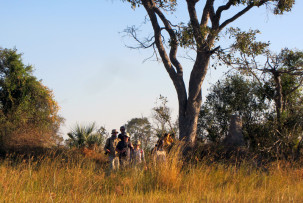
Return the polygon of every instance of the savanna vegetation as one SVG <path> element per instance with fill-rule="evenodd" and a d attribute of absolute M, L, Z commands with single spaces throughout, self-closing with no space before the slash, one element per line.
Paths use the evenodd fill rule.
<path fill-rule="evenodd" d="M 241 31 L 239 28 L 232 28 L 232 23 L 236 22 L 245 15 L 255 9 L 267 8 L 268 11 L 276 15 L 281 15 L 290 12 L 296 0 L 228 0 L 224 1 L 208 0 L 203 1 L 197 0 L 188 0 L 184 1 L 172 0 L 122 0 L 122 2 L 128 2 L 133 10 L 142 7 L 146 13 L 146 18 L 142 16 L 143 22 L 140 26 L 131 26 L 124 30 L 134 41 L 135 45 L 129 47 L 136 49 L 151 49 L 156 59 L 162 63 L 170 78 L 175 88 L 177 95 L 179 108 L 178 111 L 178 125 L 180 138 L 185 141 L 189 149 L 194 146 L 197 134 L 197 123 L 202 103 L 202 91 L 201 87 L 209 68 L 211 58 L 215 57 L 219 57 L 226 53 L 227 49 L 233 47 L 228 45 L 223 45 L 222 42 L 226 42 L 224 33 L 230 29 Z M 184 63 L 180 60 L 181 56 L 191 59 L 192 63 L 189 65 Z M 248 40 L 243 39 L 241 35 L 233 35 L 236 37 L 235 42 L 248 42 Z M 185 68 L 190 70 L 189 80 L 185 80 L 184 73 Z M 254 44 L 254 52 L 263 48 L 263 44 Z M 144 32 L 140 32 L 142 29 L 142 25 L 148 25 Z M 177 12 L 186 14 L 180 16 Z M 253 23 L 259 23 L 255 20 L 252 20 Z M 185 81 L 189 81 L 187 86 Z"/>
<path fill-rule="evenodd" d="M 300 202 L 303 198 L 303 172 L 302 168 L 283 161 L 272 162 L 264 168 L 258 168 L 248 163 L 237 163 L 231 164 L 215 162 L 210 165 L 208 159 L 190 164 L 181 161 L 176 154 L 172 155 L 165 164 L 157 167 L 148 161 L 148 169 L 143 171 L 131 169 L 121 170 L 106 177 L 106 169 L 102 162 L 97 162 L 87 156 L 71 154 L 51 155 L 38 158 L 25 159 L 21 157 L 8 157 L 0 162 L 0 181 L 1 185 L 0 190 L 1 201 L 8 202 L 130 202 L 252 202 Z"/>
<path fill-rule="evenodd" d="M 58 129 L 63 119 L 58 114 L 58 105 L 54 100 L 51 91 L 32 75 L 32 66 L 25 66 L 16 50 L 1 49 L 1 87 L 0 92 L 1 112 L 1 148 L 5 155 L 0 161 L 1 178 L 0 196 L 2 201 L 33 202 L 31 201 L 58 202 L 76 201 L 81 202 L 116 201 L 184 202 L 207 201 L 252 201 L 256 202 L 273 201 L 299 201 L 303 199 L 302 170 L 302 101 L 302 51 L 283 49 L 280 53 L 275 55 L 267 51 L 259 54 L 267 53 L 273 63 L 263 67 L 248 66 L 244 69 L 240 59 L 224 56 L 221 61 L 235 69 L 211 87 L 205 103 L 201 107 L 197 133 L 198 139 L 190 157 L 183 157 L 181 142 L 175 140 L 166 162 L 159 165 L 154 163 L 149 152 L 157 139 L 167 133 L 178 134 L 178 122 L 173 121 L 167 99 L 160 95 L 155 107 L 151 111 L 152 121 L 145 117 L 131 119 L 124 124 L 132 135 L 132 139 L 141 141 L 147 153 L 147 167 L 143 170 L 129 168 L 108 174 L 107 158 L 103 151 L 104 141 L 110 135 L 104 127 L 97 127 L 95 123 L 86 126 L 77 124 L 69 134 L 64 146 L 56 146 L 60 140 Z M 242 130 L 246 146 L 231 148 L 224 145 L 222 141 L 229 132 L 230 117 L 235 114 L 240 116 L 243 123 Z M 44 149 L 42 154 L 39 149 Z"/>
<path fill-rule="evenodd" d="M 121 202 L 136 202 L 140 201 L 157 202 L 201 202 L 205 201 L 224 202 L 236 201 L 241 202 L 280 202 L 289 201 L 298 202 L 303 199 L 303 179 L 301 141 L 302 129 L 301 117 L 302 113 L 302 93 L 301 86 L 302 80 L 300 74 L 289 74 L 288 69 L 294 70 L 289 64 L 301 64 L 302 59 L 300 51 L 282 50 L 283 60 L 279 61 L 277 71 L 281 72 L 281 87 L 284 106 L 279 120 L 276 105 L 276 84 L 273 76 L 261 77 L 263 75 L 252 74 L 253 69 L 241 75 L 241 69 L 237 68 L 211 87 L 206 102 L 202 105 L 198 125 L 198 139 L 190 157 L 184 157 L 182 151 L 182 142 L 175 140 L 166 161 L 160 164 L 154 163 L 150 152 L 155 140 L 165 133 L 174 133 L 178 135 L 178 123 L 173 121 L 167 99 L 161 95 L 155 107 L 151 110 L 152 121 L 145 117 L 131 119 L 124 124 L 132 135 L 132 139 L 142 141 L 147 157 L 146 169 L 125 168 L 109 174 L 107 158 L 103 151 L 104 141 L 110 135 L 104 127 L 97 127 L 95 123 L 86 126 L 78 124 L 70 132 L 64 146 L 59 147 L 54 144 L 59 137 L 56 133 L 62 119 L 57 113 L 58 107 L 48 89 L 32 75 L 31 66 L 24 66 L 16 50 L 3 49 L 1 65 L 3 71 L 1 79 L 1 95 L 9 95 L 1 97 L 1 128 L 2 138 L 1 143 L 6 153 L 0 160 L 0 193 L 1 201 L 8 202 L 97 202 L 104 201 Z M 221 142 L 229 132 L 230 116 L 235 114 L 241 116 L 243 123 L 242 130 L 247 146 L 231 148 Z M 19 143 L 18 147 L 10 145 L 6 142 L 23 129 L 26 123 L 27 135 L 35 145 L 30 145 L 24 141 L 24 134 L 14 137 Z M 48 133 L 53 136 L 44 137 L 44 133 Z M 44 149 L 42 154 L 36 147 Z M 40 133 L 33 133 L 38 128 Z M 27 104 L 29 97 L 32 102 Z M 40 96 L 35 91 L 41 91 Z"/>
<path fill-rule="evenodd" d="M 59 107 L 53 96 L 52 91 L 33 75 L 33 66 L 23 64 L 21 56 L 16 49 L 0 49 L 0 148 L 1 152 L 0 165 L 0 200 L 6 202 L 99 202 L 103 201 L 124 202 L 235 202 L 282 202 L 286 201 L 299 202 L 303 200 L 302 140 L 303 114 L 302 102 L 303 66 L 303 51 L 284 48 L 278 54 L 269 50 L 269 43 L 255 42 L 257 30 L 242 31 L 237 28 L 225 29 L 230 24 L 255 7 L 268 6 L 275 15 L 290 11 L 295 0 L 225 1 L 219 6 L 215 6 L 214 0 L 207 0 L 201 12 L 201 21 L 195 13 L 199 1 L 186 1 L 190 22 L 180 21 L 173 25 L 169 19 L 178 7 L 177 0 L 121 0 L 130 3 L 133 9 L 143 6 L 147 13 L 153 30 L 152 37 L 139 40 L 136 27 L 130 27 L 125 31 L 139 43 L 139 48 L 154 48 L 155 56 L 162 61 L 177 91 L 179 106 L 179 113 L 177 121 L 173 121 L 166 97 L 160 96 L 157 105 L 151 110 L 152 120 L 143 116 L 128 120 L 125 125 L 133 140 L 140 140 L 147 156 L 146 167 L 140 168 L 125 168 L 109 173 L 107 159 L 102 148 L 109 134 L 104 127 L 97 127 L 95 123 L 88 125 L 77 124 L 68 134 L 68 139 L 64 142 L 58 131 L 63 119 L 58 113 Z M 211 56 L 216 58 L 218 63 L 214 67 L 224 64 L 232 70 L 226 76 L 211 87 L 203 105 L 201 87 L 208 69 Z M 169 148 L 166 161 L 160 164 L 154 162 L 150 152 L 157 139 L 169 133 L 175 135 L 173 145 Z M 223 142 L 230 133 L 230 119 L 234 114 L 242 120 L 241 132 L 244 142 L 242 146 L 229 146 Z M 188 50 L 194 61 L 187 92 L 183 76 L 183 68 L 177 57 L 178 48 Z M 234 41 L 228 48 L 220 48 L 220 34 L 224 29 Z M 234 7 L 240 9 L 228 18 L 221 18 L 222 14 Z"/>

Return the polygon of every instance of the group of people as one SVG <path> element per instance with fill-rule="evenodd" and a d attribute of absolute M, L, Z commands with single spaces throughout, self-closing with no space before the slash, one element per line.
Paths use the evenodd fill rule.
<path fill-rule="evenodd" d="M 125 127 L 121 125 L 120 130 L 120 134 L 118 135 L 119 132 L 115 129 L 113 129 L 111 133 L 111 137 L 106 140 L 106 143 L 104 147 L 105 152 L 108 156 L 110 164 L 110 170 L 116 170 L 120 168 L 120 166 L 124 168 L 125 167 L 130 165 L 135 166 L 139 166 L 143 164 L 145 164 L 145 160 L 144 151 L 140 148 L 141 144 L 139 140 L 135 140 L 133 145 L 131 141 L 130 140 L 130 136 L 128 132 L 127 134 Z"/>

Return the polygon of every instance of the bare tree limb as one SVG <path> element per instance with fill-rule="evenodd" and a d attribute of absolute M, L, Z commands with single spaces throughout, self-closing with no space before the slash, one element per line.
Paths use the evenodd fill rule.
<path fill-rule="evenodd" d="M 166 31 L 169 33 L 171 41 L 170 44 L 171 49 L 170 50 L 169 56 L 172 63 L 175 67 L 177 69 L 177 73 L 181 76 L 183 77 L 183 70 L 182 66 L 176 57 L 178 46 L 178 42 L 177 37 L 174 30 L 172 29 L 170 21 L 165 18 L 165 17 L 159 8 L 154 7 L 155 12 L 159 17 L 164 24 L 165 26 Z"/>
<path fill-rule="evenodd" d="M 196 11 L 195 6 L 197 2 L 196 1 L 188 0 L 187 1 L 187 6 L 190 18 L 191 24 L 193 28 L 194 37 L 196 41 L 198 49 L 203 47 L 201 47 L 203 43 L 202 34 L 201 35 L 200 25 L 198 20 Z"/>
<path fill-rule="evenodd" d="M 207 1 L 204 8 L 201 20 L 201 23 L 200 24 L 204 27 L 206 27 L 208 22 L 209 18 L 212 20 L 215 14 L 214 12 L 214 8 L 213 3 L 214 5 L 214 0 L 207 0 Z"/>
<path fill-rule="evenodd" d="M 224 21 L 219 27 L 219 31 L 220 31 L 229 24 L 237 19 L 247 12 L 252 8 L 255 6 L 259 7 L 260 6 L 261 6 L 270 0 L 261 0 L 261 1 L 257 3 L 253 2 L 249 4 L 242 10 L 236 14 L 232 17 Z M 229 1 L 226 5 L 219 7 L 216 13 L 217 23 L 219 23 L 220 18 L 223 11 L 226 10 L 227 10 L 233 5 L 232 0 L 229 0 Z"/>
<path fill-rule="evenodd" d="M 234 21 L 247 12 L 253 7 L 252 3 L 251 5 L 249 5 L 241 11 L 237 13 L 237 14 L 223 22 L 219 27 L 219 31 L 220 31 L 230 23 Z"/>

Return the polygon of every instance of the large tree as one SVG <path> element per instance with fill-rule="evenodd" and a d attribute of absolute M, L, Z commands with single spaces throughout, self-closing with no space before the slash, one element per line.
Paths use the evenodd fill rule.
<path fill-rule="evenodd" d="M 4 144 L 6 148 L 28 146 L 49 146 L 61 140 L 58 135 L 58 131 L 61 123 L 63 120 L 58 114 L 59 106 L 55 100 L 51 90 L 42 84 L 33 74 L 33 70 L 32 66 L 24 64 L 21 57 L 21 54 L 18 54 L 16 49 L 4 49 L 0 48 L 0 143 Z"/>
<path fill-rule="evenodd" d="M 295 0 L 228 0 L 224 1 L 216 0 L 207 0 L 203 1 L 197 0 L 186 0 L 187 10 L 190 20 L 185 27 L 185 22 L 181 21 L 174 26 L 169 19 L 170 14 L 173 14 L 178 6 L 178 0 L 121 0 L 131 3 L 132 7 L 135 8 L 142 5 L 146 11 L 152 26 L 154 32 L 151 38 L 146 38 L 145 42 L 138 39 L 134 28 L 129 29 L 129 33 L 137 40 L 142 48 L 146 48 L 153 47 L 159 55 L 165 68 L 169 75 L 174 85 L 177 92 L 179 105 L 179 121 L 180 139 L 184 139 L 190 147 L 194 143 L 196 138 L 197 124 L 198 117 L 202 101 L 202 96 L 201 87 L 209 67 L 210 57 L 216 53 L 220 48 L 219 46 L 215 47 L 215 43 L 219 35 L 224 28 L 242 16 L 253 8 L 263 6 L 272 7 L 274 14 L 282 14 L 291 10 Z M 177 51 L 180 46 L 194 50 L 195 54 L 194 63 L 191 72 L 187 91 L 184 80 L 183 67 L 177 57 Z M 236 6 L 239 10 L 232 14 L 230 10 Z M 223 12 L 230 16 L 226 18 L 222 17 Z M 199 4 L 204 2 L 204 6 Z M 201 11 L 196 10 L 201 8 Z"/>

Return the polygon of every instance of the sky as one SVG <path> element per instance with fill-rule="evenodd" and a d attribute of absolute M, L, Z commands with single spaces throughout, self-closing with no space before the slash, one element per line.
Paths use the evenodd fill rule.
<path fill-rule="evenodd" d="M 178 108 L 177 96 L 173 85 L 162 64 L 153 60 L 143 61 L 152 54 L 152 50 L 131 50 L 125 45 L 133 45 L 133 41 L 124 35 L 123 30 L 128 26 L 141 25 L 146 14 L 142 7 L 132 10 L 129 4 L 116 0 L 25 0 L 0 0 L 0 48 L 17 48 L 19 53 L 23 53 L 23 63 L 32 65 L 35 69 L 34 75 L 53 91 L 56 100 L 60 107 L 60 115 L 66 119 L 60 131 L 64 137 L 77 123 L 85 125 L 94 122 L 99 126 L 105 126 L 108 131 L 118 128 L 132 118 L 145 116 L 149 117 L 157 99 L 160 95 L 166 96 L 173 115 L 176 119 Z M 302 37 L 303 1 L 297 1 L 291 12 L 277 17 L 264 8 L 254 9 L 231 25 L 245 30 L 252 29 L 260 29 L 261 35 L 257 38 L 264 41 L 270 41 L 272 50 L 279 52 L 283 47 L 303 49 L 303 41 Z M 210 69 L 203 85 L 202 92 L 204 99 L 207 94 L 207 89 L 219 79 L 223 78 L 227 69 L 223 67 L 216 70 Z M 182 18 L 184 22 L 188 22 L 188 17 L 182 1 L 180 7 L 171 19 L 172 22 L 177 22 L 178 18 Z M 192 64 L 189 60 L 181 59 L 185 72 L 185 80 L 187 84 Z M 142 28 L 142 34 L 151 33 L 149 23 Z M 224 17 L 231 15 L 233 11 L 228 11 Z M 228 40 L 223 37 L 222 44 Z"/>

